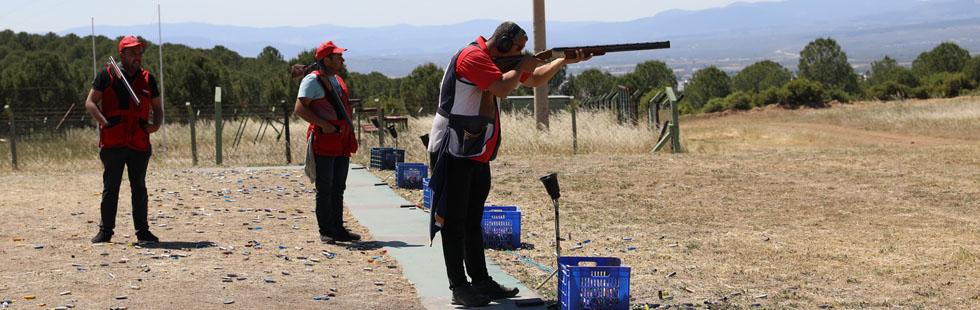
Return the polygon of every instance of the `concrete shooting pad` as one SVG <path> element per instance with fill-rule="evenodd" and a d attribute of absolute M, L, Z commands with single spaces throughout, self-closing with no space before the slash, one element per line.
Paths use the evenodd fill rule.
<path fill-rule="evenodd" d="M 375 185 L 385 183 L 362 166 L 351 163 L 344 199 L 346 206 L 359 223 L 368 229 L 379 245 L 387 249 L 389 255 L 395 258 L 403 268 L 403 274 L 415 287 L 423 304 L 426 309 L 462 309 L 467 307 L 451 305 L 452 293 L 449 288 L 442 251 L 441 238 L 438 233 L 430 248 L 429 241 L 429 214 L 417 208 L 401 207 L 407 205 L 415 205 L 397 194 L 388 185 Z M 497 264 L 487 259 L 488 272 L 492 278 L 503 285 L 520 288 L 520 294 L 514 298 L 495 300 L 488 305 L 478 309 L 517 309 L 516 300 L 541 298 L 517 280 L 503 272 Z M 519 309 L 546 309 L 545 305 L 535 307 L 522 307 Z"/>

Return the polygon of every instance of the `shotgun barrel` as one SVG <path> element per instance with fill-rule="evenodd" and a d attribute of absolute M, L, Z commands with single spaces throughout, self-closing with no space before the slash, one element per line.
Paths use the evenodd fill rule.
<path fill-rule="evenodd" d="M 559 56 L 565 57 L 567 59 L 573 59 L 577 57 L 576 51 L 581 49 L 586 56 L 599 56 L 607 53 L 614 52 L 636 51 L 643 50 L 666 49 L 670 48 L 670 41 L 661 41 L 659 42 L 650 42 L 583 46 L 559 47 L 552 48 L 535 54 L 534 57 L 543 60 L 547 60 Z M 522 54 L 515 56 L 494 57 L 493 61 L 503 73 L 512 70 L 517 66 L 524 57 Z"/>
<path fill-rule="evenodd" d="M 134 101 L 137 107 L 141 106 L 140 105 L 140 101 L 136 94 L 130 86 L 117 62 L 116 62 L 112 56 L 109 56 L 109 65 L 111 66 L 117 77 L 121 80 L 131 97 Z"/>

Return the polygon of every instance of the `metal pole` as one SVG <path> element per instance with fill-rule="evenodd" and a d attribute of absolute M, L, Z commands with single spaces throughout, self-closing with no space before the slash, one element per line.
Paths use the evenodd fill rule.
<path fill-rule="evenodd" d="M 192 155 L 193 161 L 193 165 L 196 166 L 198 165 L 198 161 L 196 139 L 196 128 L 195 126 L 196 122 L 196 118 L 192 108 L 190 102 L 186 102 L 185 105 L 188 113 L 188 117 L 190 126 L 191 144 Z"/>
<path fill-rule="evenodd" d="M 545 0 L 533 0 L 533 22 L 534 52 L 536 53 L 547 49 L 546 45 L 545 10 Z M 549 114 L 548 97 L 549 87 L 547 83 L 534 88 L 534 112 L 537 125 L 539 129 L 545 129 L 549 128 Z"/>
<path fill-rule="evenodd" d="M 289 118 L 289 110 L 286 105 L 285 100 L 281 100 L 281 104 L 283 112 L 284 122 L 285 142 L 286 154 L 285 152 L 287 164 L 291 163 L 291 150 L 290 135 L 289 131 L 290 127 Z"/>
<path fill-rule="evenodd" d="M 222 164 L 222 130 L 223 128 L 222 123 L 221 100 L 221 87 L 215 87 L 215 128 L 216 162 L 217 166 Z"/>
<path fill-rule="evenodd" d="M 162 48 L 163 41 L 162 40 L 162 26 L 161 22 L 162 18 L 160 12 L 161 14 L 160 4 L 158 4 L 158 34 L 159 42 L 158 46 L 159 48 L 159 64 L 160 86 L 161 110 L 165 116 L 165 102 L 164 97 L 165 95 L 164 86 L 165 88 L 163 67 Z M 166 153 L 167 147 L 167 138 L 166 134 L 165 117 L 161 118 L 163 121 L 159 124 L 162 130 L 163 140 L 163 155 L 165 161 L 167 157 Z"/>
<path fill-rule="evenodd" d="M 16 135 L 15 122 L 13 113 L 12 109 L 9 105 L 5 105 L 4 109 L 9 118 L 10 138 L 12 166 L 14 171 L 18 169 L 18 165 L 16 147 Z"/>
<path fill-rule="evenodd" d="M 91 19 L 92 39 L 93 63 L 93 78 L 98 75 L 97 74 L 96 51 L 95 42 L 95 40 L 94 21 L 94 17 L 92 18 Z"/>

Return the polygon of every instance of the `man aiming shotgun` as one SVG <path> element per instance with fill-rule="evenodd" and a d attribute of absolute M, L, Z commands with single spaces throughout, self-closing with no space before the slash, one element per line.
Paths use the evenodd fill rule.
<path fill-rule="evenodd" d="M 459 50 L 449 63 L 442 81 L 438 110 L 433 122 L 428 149 L 434 168 L 430 186 L 433 190 L 430 237 L 434 237 L 436 232 L 442 231 L 443 252 L 454 304 L 469 306 L 484 306 L 493 299 L 514 297 L 519 289 L 500 285 L 489 276 L 485 263 L 481 225 L 483 209 L 491 186 L 490 161 L 494 159 L 500 144 L 499 98 L 506 97 L 521 84 L 532 87 L 544 84 L 554 76 L 562 66 L 587 60 L 591 57 L 579 50 L 573 52 L 574 57 L 562 57 L 547 63 L 529 55 L 521 55 L 528 38 L 524 30 L 512 21 L 500 24 L 489 39 L 481 37 Z M 494 63 L 494 58 L 515 57 L 519 60 L 509 68 L 503 69 Z"/>

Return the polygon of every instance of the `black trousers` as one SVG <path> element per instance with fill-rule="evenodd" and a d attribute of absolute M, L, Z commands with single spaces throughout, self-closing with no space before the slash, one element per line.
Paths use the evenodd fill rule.
<path fill-rule="evenodd" d="M 343 226 L 343 208 L 344 192 L 346 188 L 346 182 L 348 174 L 349 158 L 342 156 L 325 156 L 315 155 L 316 173 L 316 179 L 315 183 L 316 191 L 316 216 L 319 228 L 319 233 L 326 236 L 337 237 L 345 236 L 347 232 Z"/>
<path fill-rule="evenodd" d="M 148 163 L 153 151 L 141 152 L 124 147 L 119 148 L 101 148 L 99 155 L 104 167 L 103 180 L 103 190 L 101 206 L 101 217 L 100 230 L 111 233 L 115 227 L 115 219 L 123 170 L 127 167 L 131 190 L 132 204 L 132 213 L 135 231 L 148 231 L 147 214 L 148 197 L 145 183 L 145 179 Z"/>
<path fill-rule="evenodd" d="M 491 176 L 489 164 L 467 159 L 458 159 L 449 157 L 447 163 L 447 207 L 445 224 L 441 231 L 444 257 L 451 288 L 467 284 L 467 273 L 473 282 L 477 282 L 490 278 L 487 271 L 483 243 L 482 224 L 483 210 L 491 185 Z"/>

